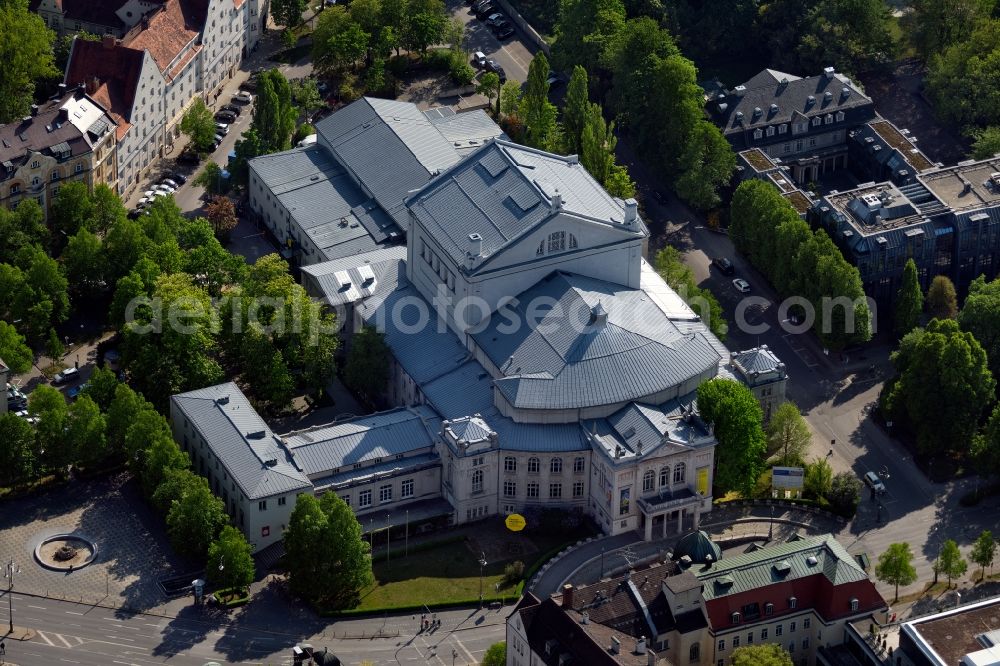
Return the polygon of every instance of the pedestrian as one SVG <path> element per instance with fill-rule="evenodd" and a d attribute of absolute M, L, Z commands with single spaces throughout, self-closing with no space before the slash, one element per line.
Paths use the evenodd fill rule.
<path fill-rule="evenodd" d="M 6 653 L 5 646 L 5 642 L 1 641 L 0 642 L 0 655 L 5 655 Z"/>

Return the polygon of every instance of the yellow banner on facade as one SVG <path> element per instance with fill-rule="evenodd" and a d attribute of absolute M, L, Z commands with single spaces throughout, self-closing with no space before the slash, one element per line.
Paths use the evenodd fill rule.
<path fill-rule="evenodd" d="M 709 494 L 708 467 L 697 470 L 697 488 L 699 495 L 706 496 Z"/>
<path fill-rule="evenodd" d="M 526 520 L 521 514 L 509 514 L 505 520 L 505 524 L 508 529 L 512 531 L 521 531 L 526 525 Z"/>

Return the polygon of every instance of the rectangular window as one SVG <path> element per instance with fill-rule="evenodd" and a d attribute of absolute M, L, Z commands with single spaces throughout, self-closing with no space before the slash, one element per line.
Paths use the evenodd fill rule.
<path fill-rule="evenodd" d="M 859 602 L 857 598 L 852 598 L 850 601 L 850 610 L 853 611 L 857 611 L 859 606 Z"/>
<path fill-rule="evenodd" d="M 768 627 L 767 629 L 766 627 L 761 629 L 761 641 L 766 641 L 768 637 Z"/>
<path fill-rule="evenodd" d="M 753 644 L 754 640 L 754 635 L 752 632 L 747 634 L 747 644 L 749 645 Z"/>
<path fill-rule="evenodd" d="M 407 479 L 402 482 L 401 487 L 401 497 L 406 498 L 412 497 L 414 494 L 414 479 Z"/>
<path fill-rule="evenodd" d="M 797 598 L 793 596 L 789 598 L 788 603 L 790 609 L 795 609 L 797 606 Z"/>
<path fill-rule="evenodd" d="M 740 640 L 739 636 L 734 636 L 732 640 L 732 645 L 733 649 L 734 649 L 738 648 L 740 644 Z"/>
<path fill-rule="evenodd" d="M 726 645 L 726 643 L 724 639 L 720 639 L 718 642 L 718 651 L 720 652 L 725 651 Z"/>
<path fill-rule="evenodd" d="M 574 473 L 585 473 L 585 458 L 581 456 L 574 459 L 574 465 L 573 469 Z"/>
<path fill-rule="evenodd" d="M 527 484 L 527 498 L 538 498 L 539 494 L 539 484 L 535 482 L 531 482 Z"/>
<path fill-rule="evenodd" d="M 517 462 L 515 457 L 511 456 L 507 456 L 504 460 L 504 471 L 509 473 L 516 472 Z"/>
<path fill-rule="evenodd" d="M 504 481 L 504 497 L 516 497 L 516 482 L 512 481 Z"/>
<path fill-rule="evenodd" d="M 372 502 L 372 491 L 369 489 L 360 491 L 359 496 L 359 507 L 366 507 L 371 506 Z"/>
<path fill-rule="evenodd" d="M 554 499 L 561 498 L 562 490 L 561 491 L 562 485 L 561 483 L 550 483 L 549 498 Z"/>
<path fill-rule="evenodd" d="M 794 622 L 790 622 L 790 624 L 789 629 L 790 633 L 794 633 L 796 630 L 796 622 L 792 621 Z"/>
<path fill-rule="evenodd" d="M 811 618 L 807 618 L 809 617 L 803 619 L 803 628 L 808 630 L 811 626 Z"/>
<path fill-rule="evenodd" d="M 348 507 L 352 506 L 351 505 L 350 498 L 349 494 L 348 496 L 342 496 L 341 498 Z"/>
<path fill-rule="evenodd" d="M 573 482 L 573 498 L 579 498 L 583 497 L 584 493 L 584 486 L 583 482 Z"/>
<path fill-rule="evenodd" d="M 809 647 L 810 642 L 808 637 L 807 637 L 802 640 L 802 649 L 808 649 Z"/>
<path fill-rule="evenodd" d="M 386 503 L 392 501 L 392 485 L 384 485 L 380 487 L 379 492 L 380 503 Z"/>
<path fill-rule="evenodd" d="M 766 603 L 765 606 L 765 615 L 769 616 L 773 614 L 774 607 L 773 603 Z"/>
<path fill-rule="evenodd" d="M 266 511 L 267 509 L 267 504 L 266 500 L 258 501 L 258 505 L 259 511 Z"/>
<path fill-rule="evenodd" d="M 783 634 L 783 625 L 779 624 L 775 626 L 775 636 L 782 636 Z"/>
<path fill-rule="evenodd" d="M 285 506 L 286 504 L 286 498 L 284 497 L 279 497 L 278 500 L 278 506 Z"/>

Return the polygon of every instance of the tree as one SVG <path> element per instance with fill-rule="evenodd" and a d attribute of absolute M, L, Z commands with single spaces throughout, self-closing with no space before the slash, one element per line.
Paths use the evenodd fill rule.
<path fill-rule="evenodd" d="M 255 576 L 255 566 L 250 545 L 242 533 L 232 525 L 226 525 L 209 547 L 206 569 L 206 575 L 218 588 L 243 592 L 250 586 Z"/>
<path fill-rule="evenodd" d="M 127 211 L 121 200 L 115 192 L 104 183 L 97 183 L 91 195 L 91 200 L 93 208 L 92 216 L 88 225 L 88 229 L 99 235 L 105 235 L 118 221 L 126 219 Z"/>
<path fill-rule="evenodd" d="M 501 87 L 499 76 L 496 72 L 486 72 L 480 77 L 476 92 L 487 97 L 491 111 L 495 110 L 493 100 L 496 96 L 498 104 Z M 499 109 L 497 108 L 494 112 L 499 117 Z"/>
<path fill-rule="evenodd" d="M 205 216 L 212 226 L 215 235 L 219 238 L 228 238 L 229 233 L 236 228 L 239 221 L 236 212 L 232 199 L 225 196 L 214 196 L 205 204 Z"/>
<path fill-rule="evenodd" d="M 883 0 L 821 0 L 808 11 L 795 53 L 799 68 L 805 71 L 819 71 L 825 66 L 832 64 L 842 71 L 847 70 L 862 72 L 870 70 L 880 63 L 891 61 L 896 52 L 890 29 L 892 18 L 891 11 Z"/>
<path fill-rule="evenodd" d="M 526 141 L 528 145 L 542 149 L 549 149 L 555 132 L 557 112 L 556 108 L 548 99 L 549 85 L 547 81 L 549 70 L 549 63 L 543 52 L 539 51 L 533 58 L 529 67 L 527 82 L 520 104 L 519 115 L 526 128 Z"/>
<path fill-rule="evenodd" d="M 567 88 L 562 110 L 563 134 L 567 151 L 576 154 L 581 152 L 581 140 L 586 117 L 590 107 L 587 70 L 577 64 L 573 69 Z"/>
<path fill-rule="evenodd" d="M 923 294 L 918 279 L 916 265 L 911 257 L 905 264 L 901 279 L 901 285 L 896 297 L 894 324 L 896 334 L 900 339 L 919 325 L 923 306 Z"/>
<path fill-rule="evenodd" d="M 27 115 L 34 100 L 35 82 L 44 79 L 60 75 L 54 66 L 53 44 L 55 36 L 40 16 L 29 11 L 27 2 L 9 0 L 0 4 L 0 62 L 4 63 L 0 71 L 0 123 L 8 123 Z"/>
<path fill-rule="evenodd" d="M 625 25 L 626 13 L 623 0 L 559 0 L 559 19 L 556 29 L 556 45 L 553 56 L 560 69 L 566 70 L 575 65 L 581 65 L 589 72 L 596 72 L 608 46 Z"/>
<path fill-rule="evenodd" d="M 144 456 L 145 464 L 140 470 L 140 476 L 144 493 L 148 497 L 152 497 L 157 489 L 164 481 L 169 471 L 174 470 L 186 470 L 190 465 L 190 459 L 187 453 L 181 450 L 171 437 L 159 435 L 155 437 L 146 449 Z"/>
<path fill-rule="evenodd" d="M 369 546 L 362 538 L 361 527 L 352 511 L 336 493 L 327 493 L 318 499 L 307 492 L 298 496 L 284 536 L 286 558 L 292 590 L 304 597 L 337 608 L 350 607 L 356 603 L 359 591 L 373 582 Z"/>
<path fill-rule="evenodd" d="M 1000 125 L 997 125 L 973 132 L 974 141 L 973 145 L 972 158 L 978 160 L 986 159 L 994 156 L 1000 153 Z"/>
<path fill-rule="evenodd" d="M 132 472 L 137 475 L 146 471 L 149 466 L 148 457 L 153 445 L 160 440 L 172 440 L 170 429 L 165 419 L 150 404 L 144 403 L 137 409 L 132 420 L 126 428 L 123 442 L 125 457 Z M 150 491 L 157 484 L 152 484 Z"/>
<path fill-rule="evenodd" d="M 180 125 L 181 132 L 188 136 L 191 142 L 198 152 L 205 153 L 210 152 L 214 143 L 214 137 L 216 133 L 216 123 L 212 110 L 208 108 L 201 97 L 196 96 L 193 102 L 183 116 Z"/>
<path fill-rule="evenodd" d="M 729 144 L 715 125 L 707 121 L 703 120 L 696 124 L 686 143 L 685 148 L 680 160 L 680 176 L 676 183 L 677 194 L 686 201 L 701 210 L 707 210 L 718 205 L 720 201 L 717 189 L 728 184 L 731 176 L 736 167 L 736 157 Z"/>
<path fill-rule="evenodd" d="M 966 40 L 977 23 L 988 17 L 996 4 L 996 0 L 914 0 L 911 4 L 911 10 L 904 15 L 903 25 L 904 33 L 919 55 L 926 61 L 958 42 Z"/>
<path fill-rule="evenodd" d="M 180 555 L 193 560 L 205 558 L 210 544 L 227 522 L 225 508 L 221 500 L 213 495 L 204 477 L 195 476 L 183 491 L 180 497 L 172 502 L 166 516 L 167 532 L 174 550 Z"/>
<path fill-rule="evenodd" d="M 629 175 L 627 168 L 622 165 L 613 165 L 607 179 L 604 184 L 605 188 L 610 195 L 623 199 L 633 198 L 636 194 L 636 185 Z"/>
<path fill-rule="evenodd" d="M 210 160 L 194 179 L 192 184 L 204 187 L 207 193 L 215 197 L 222 195 L 227 190 L 227 184 L 223 176 L 223 168 Z"/>
<path fill-rule="evenodd" d="M 902 339 L 899 349 L 890 356 L 898 374 L 884 389 L 882 404 L 888 416 L 906 421 L 916 434 L 918 450 L 923 454 L 941 455 L 951 452 L 968 452 L 981 416 L 993 400 L 995 381 L 987 365 L 986 353 L 972 334 L 960 331 L 955 321 L 934 319 L 923 329 L 915 329 Z"/>
<path fill-rule="evenodd" d="M 271 5 L 271 14 L 273 19 L 277 25 L 287 28 L 292 28 L 301 24 L 303 19 L 303 14 L 307 8 L 307 0 L 272 0 Z"/>
<path fill-rule="evenodd" d="M 65 348 L 54 328 L 50 329 L 45 346 L 45 354 L 54 362 L 58 362 L 61 357 L 65 354 Z"/>
<path fill-rule="evenodd" d="M 69 406 L 66 430 L 66 437 L 75 449 L 76 457 L 82 464 L 93 464 L 104 459 L 108 452 L 106 444 L 106 422 L 97 404 L 88 395 L 81 395 Z"/>
<path fill-rule="evenodd" d="M 0 358 L 14 374 L 22 374 L 29 371 L 33 362 L 33 354 L 25 342 L 25 338 L 18 333 L 14 326 L 0 319 Z"/>
<path fill-rule="evenodd" d="M 373 403 L 381 399 L 388 381 L 390 353 L 383 334 L 371 326 L 366 326 L 354 335 L 344 370 L 344 380 L 346 384 Z"/>
<path fill-rule="evenodd" d="M 125 454 L 125 445 L 127 432 L 143 410 L 151 408 L 142 397 L 126 384 L 119 384 L 115 390 L 114 397 L 106 411 L 106 429 L 109 447 L 113 453 Z"/>
<path fill-rule="evenodd" d="M 87 184 L 82 181 L 71 181 L 61 186 L 52 203 L 49 219 L 50 225 L 55 235 L 54 240 L 60 248 L 65 244 L 65 239 L 74 235 L 82 228 L 87 228 L 94 215 L 94 207 Z"/>
<path fill-rule="evenodd" d="M 842 516 L 853 516 L 859 503 L 862 486 L 861 481 L 851 472 L 840 472 L 833 477 L 827 498 L 834 510 Z"/>
<path fill-rule="evenodd" d="M 62 255 L 63 268 L 69 283 L 76 289 L 83 291 L 91 291 L 103 283 L 105 256 L 100 238 L 83 226 L 75 235 L 71 237 Z"/>
<path fill-rule="evenodd" d="M 298 113 L 292 102 L 291 89 L 287 80 L 279 70 L 271 69 L 259 75 L 257 97 L 254 106 L 251 128 L 256 131 L 256 137 L 260 142 L 260 154 L 266 154 L 291 148 L 290 140 L 295 128 L 295 123 Z M 328 10 L 322 16 L 336 12 Z M 314 36 L 314 45 L 318 38 Z"/>
<path fill-rule="evenodd" d="M 972 458 L 977 468 L 978 473 L 982 476 L 1000 474 L 1000 403 L 994 408 L 982 431 L 975 436 L 972 446 Z"/>
<path fill-rule="evenodd" d="M 1000 125 L 1000 109 L 987 96 L 972 94 L 968 91 L 997 90 L 1000 86 L 1000 20 L 988 19 L 975 24 L 969 38 L 956 43 L 931 58 L 925 82 L 926 92 L 939 118 L 957 128 Z"/>
<path fill-rule="evenodd" d="M 811 495 L 816 499 L 825 498 L 832 488 L 832 469 L 827 461 L 823 458 L 818 458 L 806 466 L 805 471 L 804 488 L 806 493 Z"/>
<path fill-rule="evenodd" d="M 502 119 L 519 115 L 521 102 L 523 94 L 520 84 L 514 80 L 508 80 L 502 85 L 498 100 L 498 105 Z"/>
<path fill-rule="evenodd" d="M 943 275 L 937 275 L 933 279 L 927 293 L 927 304 L 931 317 L 939 319 L 955 319 L 958 309 L 955 287 L 949 278 Z"/>
<path fill-rule="evenodd" d="M 104 367 L 99 367 L 94 369 L 86 384 L 81 391 L 81 395 L 89 396 L 96 404 L 101 412 L 107 412 L 114 398 L 116 390 L 120 383 L 114 371 Z"/>
<path fill-rule="evenodd" d="M 615 148 L 617 144 L 617 139 L 614 134 L 614 122 L 609 123 L 604 120 L 602 108 L 596 104 L 590 104 L 585 117 L 584 124 L 580 140 L 580 162 L 595 179 L 602 184 L 607 182 L 615 166 Z"/>
<path fill-rule="evenodd" d="M 777 644 L 769 644 L 749 645 L 740 647 L 734 650 L 731 656 L 731 666 L 793 666 L 793 662 L 789 653 Z"/>
<path fill-rule="evenodd" d="M 343 6 L 337 5 L 321 13 L 317 27 L 313 35 L 313 57 L 317 67 L 322 71 L 335 72 L 354 68 L 365 56 L 368 52 L 371 36 L 351 16 Z"/>
<path fill-rule="evenodd" d="M 291 142 L 297 144 L 308 137 L 317 134 L 316 127 L 309 123 L 302 123 L 296 130 Z"/>
<path fill-rule="evenodd" d="M 41 385 L 30 393 L 28 403 L 28 410 L 30 415 L 38 418 L 36 429 L 36 439 L 39 453 L 38 458 L 48 468 L 61 472 L 75 460 L 75 450 L 72 442 L 67 439 L 66 432 L 68 408 L 62 393 L 49 386 Z"/>
<path fill-rule="evenodd" d="M 506 642 L 499 642 L 490 646 L 483 656 L 481 666 L 506 666 Z"/>
<path fill-rule="evenodd" d="M 29 422 L 13 413 L 8 412 L 0 415 L 0 487 L 16 487 L 30 480 L 35 475 L 35 454 L 34 450 L 35 432 Z"/>
<path fill-rule="evenodd" d="M 969 291 L 958 318 L 962 330 L 970 332 L 986 351 L 989 361 L 989 366 L 994 377 L 1000 376 L 1000 280 L 995 280 L 987 284 L 981 275 L 970 284 Z"/>
<path fill-rule="evenodd" d="M 934 564 L 935 578 L 935 583 L 938 574 L 944 574 L 948 583 L 950 589 L 952 580 L 965 574 L 967 570 L 967 562 L 963 557 L 956 542 L 951 539 L 947 539 L 943 544 L 938 557 Z"/>
<path fill-rule="evenodd" d="M 766 440 L 762 425 L 762 413 L 759 403 L 747 387 L 736 381 L 725 379 L 711 379 L 698 387 L 698 409 L 703 420 L 713 425 L 717 441 L 715 483 L 722 491 L 737 490 L 745 497 L 750 497 L 758 478 L 763 470 L 766 451 Z"/>
<path fill-rule="evenodd" d="M 444 42 L 446 30 L 448 23 L 448 16 L 444 3 L 440 0 L 409 0 L 406 4 L 405 17 L 402 35 L 403 45 L 409 50 L 419 52 L 423 57 L 430 45 Z"/>
<path fill-rule="evenodd" d="M 907 586 L 917 581 L 917 572 L 912 563 L 914 556 L 908 543 L 892 543 L 887 550 L 880 555 L 875 570 L 875 574 L 878 580 L 888 584 L 893 584 L 895 588 L 894 602 L 899 599 L 898 591 L 900 585 Z"/>
<path fill-rule="evenodd" d="M 997 544 L 989 530 L 983 530 L 974 543 L 969 556 L 970 560 L 981 567 L 981 573 L 980 580 L 985 580 L 985 569 L 988 565 L 992 569 L 997 549 Z"/>
<path fill-rule="evenodd" d="M 319 91 L 317 80 L 312 77 L 302 79 L 290 82 L 290 87 L 294 103 L 303 111 L 308 114 L 324 107 L 325 103 L 323 97 Z M 354 3 L 351 7 L 357 7 L 358 3 Z"/>
<path fill-rule="evenodd" d="M 703 289 L 699 287 L 692 271 L 682 260 L 679 250 L 668 245 L 656 255 L 655 264 L 657 271 L 668 285 L 677 292 L 686 303 L 693 308 L 701 319 L 720 340 L 725 340 L 728 327 L 721 306 L 709 289 Z"/>
<path fill-rule="evenodd" d="M 49 244 L 49 231 L 43 222 L 44 216 L 36 200 L 32 198 L 26 198 L 19 203 L 15 212 L 0 207 L 0 263 L 16 263 L 16 259 L 20 251 L 27 247 L 36 246 L 44 250 Z"/>
<path fill-rule="evenodd" d="M 811 432 L 805 420 L 794 403 L 784 402 L 773 413 L 767 427 L 768 452 L 772 455 L 779 453 L 778 463 L 782 465 L 797 465 L 801 463 L 811 441 Z"/>

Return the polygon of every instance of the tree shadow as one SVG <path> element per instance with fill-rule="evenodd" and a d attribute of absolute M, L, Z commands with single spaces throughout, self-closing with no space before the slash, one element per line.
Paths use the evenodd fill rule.
<path fill-rule="evenodd" d="M 152 656 L 161 656 L 172 657 L 184 652 L 205 641 L 209 634 L 220 629 L 229 622 L 229 615 L 226 610 L 217 606 L 199 605 L 191 605 L 183 607 L 172 620 L 163 629 L 163 637 L 160 643 L 152 649 Z"/>

